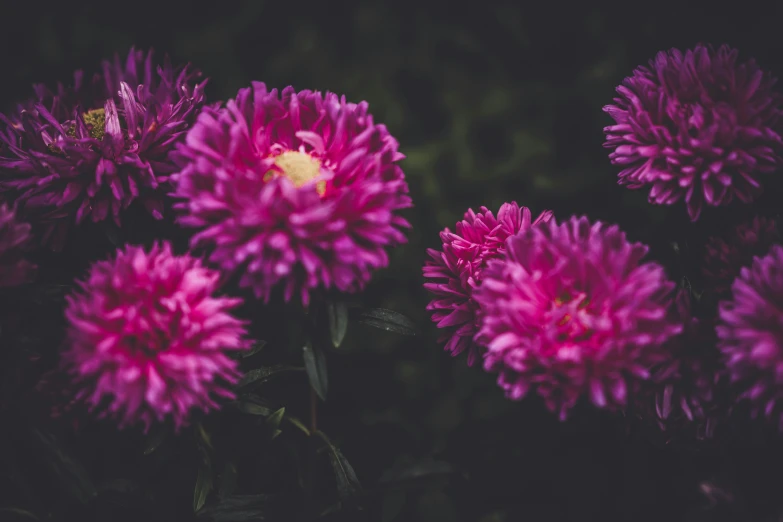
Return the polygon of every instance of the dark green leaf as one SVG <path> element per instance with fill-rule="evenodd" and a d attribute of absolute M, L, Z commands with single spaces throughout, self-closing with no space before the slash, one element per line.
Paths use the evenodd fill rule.
<path fill-rule="evenodd" d="M 341 345 L 346 333 L 348 324 L 348 310 L 346 304 L 340 300 L 336 302 L 330 302 L 328 305 L 329 327 L 333 346 L 337 348 Z"/>
<path fill-rule="evenodd" d="M 97 493 L 94 484 L 81 464 L 68 455 L 51 434 L 45 434 L 37 430 L 33 430 L 34 437 L 42 449 L 42 453 L 52 472 L 63 488 L 67 490 L 82 503 L 87 504 Z"/>
<path fill-rule="evenodd" d="M 239 352 L 238 354 L 240 358 L 247 358 L 252 356 L 256 354 L 262 350 L 266 345 L 266 341 L 256 341 L 250 350 L 243 352 Z"/>
<path fill-rule="evenodd" d="M 226 462 L 220 477 L 219 490 L 219 494 L 222 499 L 224 499 L 232 495 L 236 488 L 237 482 L 237 470 L 235 464 L 231 462 Z"/>
<path fill-rule="evenodd" d="M 379 308 L 361 310 L 358 314 L 357 320 L 360 322 L 376 328 L 395 333 L 412 336 L 417 335 L 417 329 L 415 323 L 410 319 L 400 313 L 385 309 Z"/>
<path fill-rule="evenodd" d="M 168 431 L 164 429 L 159 429 L 158 431 L 154 432 L 148 437 L 147 442 L 143 454 L 148 455 L 152 453 L 161 445 L 168 435 Z"/>
<path fill-rule="evenodd" d="M 38 516 L 33 513 L 23 509 L 17 508 L 0 508 L 0 513 L 6 513 L 14 515 L 10 520 L 40 520 Z M 9 520 L 4 517 L 1 518 L 4 520 Z"/>
<path fill-rule="evenodd" d="M 252 384 L 259 384 L 265 382 L 271 377 L 281 372 L 294 371 L 301 371 L 302 368 L 284 365 L 276 365 L 274 366 L 257 368 L 247 372 L 238 383 L 236 388 L 240 388 Z"/>
<path fill-rule="evenodd" d="M 303 348 L 303 352 L 305 367 L 310 383 L 313 389 L 320 398 L 325 401 L 328 387 L 328 381 L 326 361 L 323 351 L 308 342 Z"/>
<path fill-rule="evenodd" d="M 336 479 L 338 491 L 341 499 L 346 502 L 355 500 L 361 494 L 361 486 L 354 470 L 342 453 L 328 438 L 323 432 L 317 431 L 318 435 L 324 440 L 328 447 L 330 460 Z"/>
<path fill-rule="evenodd" d="M 102 227 L 108 240 L 110 241 L 112 245 L 118 248 L 122 246 L 122 241 L 120 237 L 120 233 L 118 228 L 114 224 L 109 221 L 105 221 L 102 223 Z"/>
<path fill-rule="evenodd" d="M 396 489 L 392 489 L 385 494 L 382 501 L 381 512 L 381 522 L 391 522 L 397 518 L 404 508 L 407 500 L 407 496 L 404 490 Z"/>
<path fill-rule="evenodd" d="M 209 494 L 213 487 L 213 480 L 211 467 L 208 460 L 204 459 L 199 467 L 197 479 L 194 491 L 194 495 L 193 506 L 194 512 L 198 512 L 204 505 Z"/>
<path fill-rule="evenodd" d="M 204 424 L 199 423 L 196 427 L 196 431 L 197 443 L 203 448 L 212 448 L 211 437 L 209 433 L 207 433 L 203 425 Z"/>
<path fill-rule="evenodd" d="M 215 505 L 205 508 L 198 513 L 198 517 L 217 522 L 230 522 L 261 521 L 266 520 L 265 515 L 267 511 L 267 507 L 273 498 L 268 495 L 233 495 L 223 499 Z"/>
<path fill-rule="evenodd" d="M 235 404 L 235 406 L 241 411 L 253 415 L 269 416 L 276 410 L 266 401 L 255 394 L 246 394 L 241 396 Z"/>
<path fill-rule="evenodd" d="M 288 415 L 284 418 L 295 427 L 296 427 L 307 435 L 311 435 L 310 430 L 306 427 L 302 421 L 295 417 Z"/>
<path fill-rule="evenodd" d="M 285 409 L 284 407 L 277 410 L 267 417 L 266 424 L 275 431 L 279 431 L 279 426 L 282 421 L 285 414 Z"/>

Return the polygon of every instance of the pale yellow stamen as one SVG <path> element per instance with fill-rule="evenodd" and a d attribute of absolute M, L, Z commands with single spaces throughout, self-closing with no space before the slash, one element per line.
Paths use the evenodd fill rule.
<path fill-rule="evenodd" d="M 293 182 L 296 187 L 300 187 L 311 181 L 320 174 L 321 162 L 317 159 L 306 153 L 297 151 L 286 151 L 275 157 L 275 164 L 282 172 L 270 170 L 265 174 L 263 179 L 267 181 L 278 175 L 283 175 Z M 323 195 L 325 191 L 325 181 L 320 181 L 316 183 L 316 189 L 319 195 Z"/>

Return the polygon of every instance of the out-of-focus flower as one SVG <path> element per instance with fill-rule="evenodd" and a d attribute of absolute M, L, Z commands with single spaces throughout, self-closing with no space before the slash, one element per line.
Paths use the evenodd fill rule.
<path fill-rule="evenodd" d="M 604 109 L 617 123 L 605 128 L 607 139 L 605 146 L 614 150 L 610 155 L 612 163 L 624 167 L 619 176 L 619 183 L 633 189 L 648 188 L 650 203 L 669 205 L 684 199 L 691 219 L 697 220 L 704 205 L 717 206 L 730 203 L 735 197 L 745 203 L 752 201 L 761 191 L 763 177 L 780 167 L 783 142 L 776 128 L 783 110 L 783 98 L 772 89 L 776 80 L 761 70 L 753 60 L 737 63 L 738 52 L 725 45 L 716 50 L 709 46 L 699 45 L 684 53 L 676 49 L 658 53 L 647 67 L 641 66 L 617 88 L 618 97 Z"/>
<path fill-rule="evenodd" d="M 354 292 L 365 286 L 374 270 L 388 265 L 387 247 L 406 242 L 401 229 L 410 226 L 397 212 L 411 205 L 408 188 L 398 161 L 404 158 L 384 125 L 374 123 L 366 102 L 350 103 L 334 94 L 288 88 L 268 91 L 264 83 L 255 82 L 218 110 L 204 110 L 177 154 L 182 171 L 174 175 L 175 195 L 185 201 L 178 204 L 183 213 L 178 220 L 182 225 L 203 229 L 192 238 L 193 247 L 211 247 L 210 260 L 229 273 L 241 271 L 240 285 L 251 288 L 267 302 L 274 287 L 281 287 L 287 302 L 297 293 L 306 306 L 312 291 L 318 288 Z"/>
<path fill-rule="evenodd" d="M 498 382 L 510 399 L 522 399 L 532 387 L 542 396 L 547 407 L 564 419 L 580 397 L 586 394 L 597 407 L 614 409 L 626 406 L 629 392 L 636 393 L 643 381 L 649 378 L 649 369 L 666 360 L 665 342 L 683 329 L 667 312 L 674 284 L 667 280 L 662 266 L 652 262 L 641 262 L 649 248 L 639 243 L 630 243 L 620 228 L 599 222 L 593 224 L 585 217 L 573 217 L 560 224 L 552 220 L 511 237 L 506 244 L 506 254 L 503 259 L 490 261 L 483 273 L 483 281 L 473 294 L 479 305 L 481 326 L 478 338 L 486 347 L 485 370 L 499 373 Z"/>
<path fill-rule="evenodd" d="M 16 219 L 15 212 L 5 204 L 0 204 L 0 287 L 16 286 L 30 281 L 36 271 L 34 266 L 23 257 L 26 253 L 30 246 L 31 239 L 30 234 L 30 225 L 26 223 L 21 223 Z"/>
<path fill-rule="evenodd" d="M 156 218 L 162 217 L 166 178 L 175 168 L 167 156 L 195 119 L 198 111 L 204 104 L 204 82 L 196 83 L 200 73 L 187 67 L 173 69 L 167 57 L 162 67 L 155 67 L 151 54 L 132 49 L 123 65 L 119 58 L 104 62 L 102 72 L 86 82 L 82 71 L 76 71 L 72 86 L 59 85 L 54 93 L 42 85 L 35 85 L 35 99 L 20 105 L 12 115 L 0 115 L 0 193 L 18 202 L 21 215 L 36 228 L 41 227 L 44 241 L 54 249 L 62 248 L 69 228 L 85 220 L 100 222 L 109 218 L 120 224 L 122 211 L 137 200 Z"/>
<path fill-rule="evenodd" d="M 705 279 L 705 291 L 713 295 L 719 295 L 726 294 L 742 268 L 750 265 L 754 257 L 765 255 L 773 244 L 779 241 L 780 237 L 774 220 L 758 216 L 751 221 L 735 226 L 723 237 L 711 237 L 706 245 L 703 272 Z"/>
<path fill-rule="evenodd" d="M 731 380 L 740 398 L 749 402 L 754 416 L 761 415 L 778 421 L 780 428 L 783 432 L 783 355 L 783 247 L 774 245 L 766 256 L 755 258 L 750 267 L 743 268 L 732 286 L 732 299 L 721 302 L 719 308 L 719 321 L 717 326 L 718 346 L 722 353 Z"/>
<path fill-rule="evenodd" d="M 642 387 L 635 404 L 637 413 L 647 421 L 654 421 L 662 431 L 673 437 L 693 435 L 698 440 L 712 438 L 718 424 L 729 414 L 730 406 L 722 401 L 725 373 L 716 344 L 714 321 L 699 319 L 693 315 L 690 291 L 682 288 L 677 294 L 672 311 L 673 319 L 684 326 L 682 333 L 670 339 L 667 344 L 668 359 L 653 370 L 650 381 Z"/>
<path fill-rule="evenodd" d="M 148 428 L 152 422 L 171 417 L 177 427 L 186 424 L 193 409 L 206 411 L 218 408 L 214 396 L 232 398 L 233 394 L 225 384 L 235 382 L 237 378 L 236 362 L 226 355 L 226 350 L 243 350 L 249 347 L 243 322 L 231 316 L 228 311 L 242 303 L 241 298 L 213 297 L 220 274 L 204 267 L 194 257 L 173 255 L 169 243 L 163 243 L 146 252 L 140 247 L 130 246 L 118 251 L 114 259 L 94 263 L 86 279 L 78 282 L 79 290 L 67 298 L 66 317 L 69 321 L 68 344 L 62 355 L 63 368 L 71 374 L 76 390 L 76 398 L 102 413 L 117 417 L 123 426 L 140 421 Z M 104 409 L 104 399 L 109 405 Z"/>
<path fill-rule="evenodd" d="M 530 210 L 512 202 L 501 205 L 496 218 L 486 207 L 481 207 L 478 214 L 471 209 L 466 212 L 462 221 L 456 223 L 456 233 L 446 228 L 440 234 L 442 250 L 428 249 L 427 252 L 431 259 L 426 261 L 423 271 L 424 277 L 434 281 L 425 283 L 424 287 L 436 296 L 426 308 L 433 312 L 432 321 L 445 331 L 439 341 L 445 343 L 445 350 L 456 356 L 468 349 L 468 364 L 472 366 L 481 354 L 481 348 L 473 341 L 478 329 L 477 314 L 478 306 L 472 297 L 473 290 L 480 284 L 482 271 L 489 260 L 500 257 L 505 251 L 504 245 L 507 238 L 538 223 L 549 221 L 552 217 L 552 211 L 545 211 L 533 221 Z"/>

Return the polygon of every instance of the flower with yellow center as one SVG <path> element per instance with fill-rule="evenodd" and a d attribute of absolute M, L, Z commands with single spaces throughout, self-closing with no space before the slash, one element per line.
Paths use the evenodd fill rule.
<path fill-rule="evenodd" d="M 275 164 L 282 172 L 270 170 L 263 177 L 264 181 L 269 181 L 274 177 L 280 175 L 287 177 L 297 188 L 301 187 L 320 175 L 321 161 L 304 152 L 296 151 L 286 151 L 275 157 Z M 326 185 L 325 181 L 320 181 L 316 183 L 316 189 L 319 195 L 324 196 Z"/>

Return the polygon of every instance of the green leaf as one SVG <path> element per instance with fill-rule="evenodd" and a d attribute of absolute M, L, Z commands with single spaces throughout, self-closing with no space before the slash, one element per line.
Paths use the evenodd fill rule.
<path fill-rule="evenodd" d="M 223 467 L 223 470 L 220 476 L 219 490 L 219 494 L 222 499 L 224 499 L 232 495 L 236 488 L 237 482 L 237 470 L 235 464 L 232 462 L 226 462 Z"/>
<path fill-rule="evenodd" d="M 318 431 L 317 433 L 324 441 L 327 445 L 329 452 L 330 461 L 336 478 L 338 493 L 341 499 L 345 502 L 354 501 L 361 493 L 361 486 L 353 468 L 341 452 L 328 438 L 323 432 Z"/>
<path fill-rule="evenodd" d="M 242 412 L 254 415 L 268 416 L 272 414 L 274 410 L 267 401 L 254 394 L 245 394 L 239 398 L 235 405 Z"/>
<path fill-rule="evenodd" d="M 274 412 L 266 418 L 266 424 L 274 431 L 279 431 L 279 427 L 282 421 L 285 414 L 285 407 L 282 407 Z"/>
<path fill-rule="evenodd" d="M 267 495 L 232 495 L 221 500 L 215 505 L 205 508 L 198 513 L 197 516 L 215 522 L 234 522 L 257 521 L 266 519 L 265 514 L 269 505 L 274 497 Z"/>
<path fill-rule="evenodd" d="M 288 415 L 284 418 L 291 424 L 296 427 L 310 437 L 311 433 L 310 430 L 306 427 L 302 421 L 295 417 Z"/>
<path fill-rule="evenodd" d="M 199 467 L 198 474 L 194 491 L 194 497 L 193 506 L 194 512 L 198 512 L 204 505 L 209 494 L 213 487 L 213 480 L 211 466 L 208 459 L 204 457 L 204 459 Z"/>
<path fill-rule="evenodd" d="M 238 383 L 236 387 L 239 388 L 252 384 L 259 384 L 265 382 L 278 373 L 290 371 L 301 371 L 303 368 L 285 365 L 276 365 L 274 366 L 257 368 L 247 372 Z"/>
<path fill-rule="evenodd" d="M 41 520 L 38 516 L 31 512 L 23 509 L 17 508 L 8 507 L 6 508 L 0 507 L 0 513 L 9 513 L 13 515 L 17 515 L 12 519 L 24 520 Z M 2 520 L 8 520 L 4 516 Z"/>
<path fill-rule="evenodd" d="M 383 473 L 378 482 L 385 486 L 413 486 L 422 485 L 447 478 L 455 472 L 453 466 L 447 462 L 437 461 L 430 459 L 424 459 L 420 461 L 395 467 Z"/>
<path fill-rule="evenodd" d="M 143 452 L 144 455 L 148 455 L 154 452 L 164 441 L 168 435 L 168 431 L 164 429 L 160 429 L 157 431 L 152 433 L 147 439 L 147 443 Z"/>
<path fill-rule="evenodd" d="M 322 350 L 312 345 L 309 341 L 303 348 L 303 354 L 306 371 L 311 385 L 313 389 L 320 398 L 325 402 L 328 386 L 328 380 L 325 355 Z"/>
<path fill-rule="evenodd" d="M 43 451 L 42 453 L 53 474 L 57 479 L 62 487 L 67 490 L 82 503 L 86 504 L 98 494 L 91 479 L 82 465 L 65 452 L 53 435 L 43 433 L 35 428 L 33 435 Z"/>
<path fill-rule="evenodd" d="M 329 327 L 333 346 L 337 348 L 341 345 L 347 332 L 348 320 L 348 310 L 346 304 L 340 300 L 336 302 L 329 302 L 328 307 Z"/>
<path fill-rule="evenodd" d="M 413 336 L 417 335 L 417 329 L 415 324 L 412 320 L 397 312 L 381 308 L 360 310 L 357 320 L 360 322 L 379 329 L 403 335 Z"/>
<path fill-rule="evenodd" d="M 238 356 L 241 358 L 248 358 L 256 354 L 262 350 L 266 345 L 266 341 L 258 341 L 253 344 L 250 350 L 243 352 L 238 352 Z"/>

